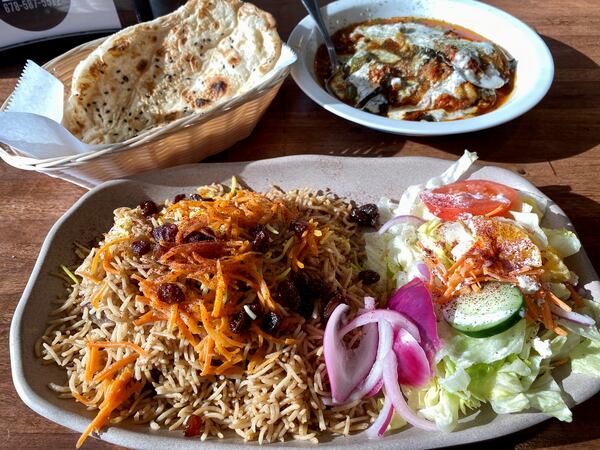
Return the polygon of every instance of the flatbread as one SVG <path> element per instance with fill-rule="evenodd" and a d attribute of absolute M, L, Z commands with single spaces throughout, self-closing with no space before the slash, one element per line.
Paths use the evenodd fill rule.
<path fill-rule="evenodd" d="M 171 14 L 149 22 L 127 28 L 111 36 L 77 66 L 74 72 L 70 97 L 66 103 L 63 125 L 82 141 L 93 144 L 122 142 L 148 129 L 159 126 L 188 115 L 211 110 L 226 100 L 244 93 L 256 85 L 258 80 L 273 68 L 279 57 L 282 45 L 273 17 L 255 6 L 238 0 L 191 0 Z"/>

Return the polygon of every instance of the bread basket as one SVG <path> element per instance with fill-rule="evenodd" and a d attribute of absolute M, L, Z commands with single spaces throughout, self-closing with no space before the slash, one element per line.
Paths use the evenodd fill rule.
<path fill-rule="evenodd" d="M 184 117 L 163 126 L 147 130 L 132 138 L 99 150 L 52 158 L 38 159 L 25 156 L 9 145 L 0 144 L 0 158 L 16 168 L 41 172 L 53 177 L 61 178 L 86 188 L 90 188 L 106 180 L 122 177 L 145 171 L 198 161 L 222 151 L 250 135 L 259 120 L 275 96 L 288 73 L 295 56 L 289 47 L 283 46 L 281 58 L 287 58 L 288 64 L 279 64 L 256 86 L 249 91 L 225 102 L 213 110 Z M 43 67 L 61 81 L 65 87 L 70 87 L 72 74 L 77 64 L 102 43 L 105 37 L 79 46 L 48 62 Z M 5 110 L 8 100 L 0 107 L 0 111 Z"/>

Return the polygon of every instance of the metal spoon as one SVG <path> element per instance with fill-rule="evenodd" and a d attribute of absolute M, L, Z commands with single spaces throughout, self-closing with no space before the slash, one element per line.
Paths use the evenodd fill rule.
<path fill-rule="evenodd" d="M 325 86 L 328 93 L 335 97 L 337 97 L 330 87 L 330 82 L 338 70 L 340 65 L 336 53 L 335 48 L 321 14 L 320 9 L 317 3 L 317 0 L 301 0 L 303 5 L 316 24 L 318 29 L 323 37 L 330 61 L 331 73 L 330 77 L 325 82 Z"/>

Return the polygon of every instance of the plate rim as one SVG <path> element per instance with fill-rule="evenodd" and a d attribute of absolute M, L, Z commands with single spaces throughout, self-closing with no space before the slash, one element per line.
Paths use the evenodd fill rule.
<path fill-rule="evenodd" d="M 532 109 L 545 97 L 553 82 L 555 69 L 552 55 L 548 47 L 541 37 L 533 28 L 509 13 L 491 5 L 473 0 L 435 0 L 452 4 L 458 7 L 469 5 L 492 13 L 516 26 L 529 35 L 531 45 L 534 46 L 544 64 L 540 70 L 536 88 L 524 93 L 519 103 L 509 108 L 501 107 L 491 112 L 473 118 L 444 122 L 417 122 L 391 119 L 358 110 L 344 103 L 327 93 L 315 80 L 306 66 L 303 53 L 300 49 L 303 42 L 314 29 L 314 23 L 308 14 L 296 25 L 290 34 L 287 43 L 297 53 L 297 59 L 291 69 L 291 75 L 298 86 L 309 98 L 328 111 L 344 119 L 366 127 L 389 133 L 410 136 L 437 136 L 458 134 L 478 131 L 498 126 L 515 119 Z M 373 5 L 381 4 L 381 0 L 337 0 L 322 7 L 321 10 L 326 18 L 329 10 L 346 9 L 358 4 Z"/>
<path fill-rule="evenodd" d="M 170 172 L 176 173 L 190 167 L 238 166 L 242 168 L 249 166 L 268 166 L 274 162 L 281 163 L 321 163 L 325 161 L 331 161 L 356 163 L 368 159 L 385 165 L 390 162 L 388 158 L 345 157 L 325 155 L 292 155 L 283 157 L 254 161 L 188 164 L 154 171 L 130 177 L 105 182 L 85 193 L 54 223 L 44 240 L 28 281 L 16 307 L 11 322 L 9 338 L 9 344 L 12 380 L 20 399 L 33 411 L 53 422 L 76 432 L 82 432 L 89 420 L 81 414 L 59 407 L 37 394 L 26 381 L 22 355 L 25 350 L 20 346 L 24 310 L 38 278 L 44 275 L 41 269 L 57 235 L 66 221 L 75 214 L 81 206 L 99 192 L 126 184 L 141 185 L 145 184 L 162 187 L 171 187 L 150 180 L 158 175 Z M 483 441 L 509 435 L 530 427 L 552 418 L 540 412 L 511 414 L 511 416 L 519 415 L 519 421 L 507 432 L 502 431 L 485 437 L 482 441 L 455 441 L 451 438 L 456 433 L 445 433 L 445 437 L 450 437 L 451 442 L 429 447 L 433 448 L 449 445 L 457 445 Z M 138 442 L 141 437 L 165 437 L 162 435 L 154 435 L 148 427 L 143 431 L 127 428 L 116 425 L 92 437 L 118 445 Z M 353 440 L 354 436 L 342 437 L 333 445 L 324 445 L 328 448 L 383 449 L 392 449 L 398 445 L 398 439 L 384 439 L 367 443 Z M 564 215 L 567 221 L 571 222 L 559 206 L 521 175 L 501 167 L 475 162 L 474 169 L 488 168 L 499 174 L 508 174 L 519 179 L 528 191 L 542 196 L 549 200 L 549 207 L 555 208 L 554 212 Z M 210 450 L 246 447 L 243 442 L 232 442 L 213 440 L 207 440 L 201 444 Z M 417 156 L 392 157 L 395 163 L 400 164 L 404 161 L 418 162 L 427 160 L 450 165 L 454 160 Z M 593 271 L 593 280 L 599 280 L 598 275 L 583 247 L 578 257 Z M 299 441 L 288 441 L 286 446 L 277 442 L 268 444 L 268 448 L 286 449 L 295 448 L 290 445 Z M 600 391 L 600 380 L 596 380 L 597 388 L 595 392 L 578 403 L 574 403 L 571 407 L 581 404 Z M 392 438 L 413 429 L 409 428 L 386 437 Z M 66 420 L 57 419 L 57 413 L 68 415 Z M 190 445 L 198 445 L 198 440 L 190 441 Z M 144 445 L 144 448 L 156 448 L 151 445 Z M 251 442 L 247 445 L 256 445 Z"/>

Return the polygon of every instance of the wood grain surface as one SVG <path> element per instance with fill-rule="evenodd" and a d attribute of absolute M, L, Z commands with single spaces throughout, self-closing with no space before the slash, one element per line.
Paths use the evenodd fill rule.
<path fill-rule="evenodd" d="M 304 95 L 290 78 L 285 83 L 281 91 L 251 136 L 228 150 L 214 157 L 210 161 L 239 161 L 309 153 L 387 158 L 400 156 L 417 155 L 454 159 L 466 148 L 477 151 L 484 162 L 501 165 L 522 174 L 558 203 L 570 216 L 594 265 L 600 255 L 600 115 L 600 0 L 495 0 L 489 2 L 518 17 L 540 33 L 552 52 L 556 67 L 555 80 L 549 93 L 539 105 L 522 117 L 494 129 L 465 135 L 430 138 L 405 138 L 372 131 L 345 121 L 323 110 Z M 12 384 L 8 344 L 9 328 L 13 312 L 31 271 L 43 240 L 53 223 L 83 194 L 84 190 L 66 182 L 35 173 L 20 171 L 0 162 L 0 203 L 3 213 L 0 219 L 0 379 L 0 447 L 33 449 L 73 448 L 78 435 L 33 413 L 19 399 Z M 489 443 L 493 447 L 527 449 L 567 447 L 581 449 L 600 449 L 600 426 L 597 421 L 600 395 L 574 409 L 573 423 L 565 424 L 553 419 L 527 430 Z M 0 53 L 0 102 L 10 94 L 27 58 L 40 64 L 91 37 L 54 41 Z M 255 0 L 257 5 L 275 14 L 282 37 L 286 40 L 294 25 L 305 15 L 298 0 Z M 84 445 L 88 448 L 112 448 L 107 444 L 90 438 Z M 482 444 L 472 444 L 471 449 L 479 448 Z"/>

